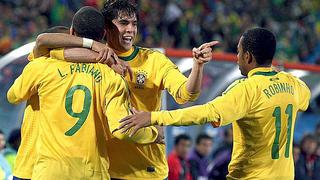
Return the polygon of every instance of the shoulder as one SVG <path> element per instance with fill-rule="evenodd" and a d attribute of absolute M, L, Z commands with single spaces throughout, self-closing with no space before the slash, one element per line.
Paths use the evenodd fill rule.
<path fill-rule="evenodd" d="M 32 70 L 33 69 L 37 69 L 37 71 L 42 71 L 46 69 L 47 65 L 50 61 L 47 57 L 38 57 L 40 58 L 36 58 L 34 59 L 25 66 L 24 71 Z"/>
<path fill-rule="evenodd" d="M 143 47 L 138 47 L 139 49 L 140 54 L 147 57 L 152 58 L 154 58 L 158 61 L 156 62 L 161 61 L 168 61 L 172 62 L 169 59 L 164 53 L 160 52 L 160 50 L 156 49 L 147 48 Z"/>
<path fill-rule="evenodd" d="M 243 88 L 248 84 L 249 80 L 248 78 L 243 78 L 239 79 L 235 81 L 227 87 L 227 89 L 222 93 L 225 94 L 234 89 L 239 88 Z"/>
<path fill-rule="evenodd" d="M 304 81 L 299 78 L 295 76 L 290 73 L 282 71 L 278 73 L 280 73 L 281 74 L 288 77 L 288 79 L 289 79 L 294 82 L 297 86 L 303 88 L 307 88 L 309 89 L 307 85 Z"/>

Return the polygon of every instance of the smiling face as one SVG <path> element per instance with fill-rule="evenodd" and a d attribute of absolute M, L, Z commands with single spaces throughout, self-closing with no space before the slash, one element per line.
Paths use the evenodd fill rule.
<path fill-rule="evenodd" d="M 135 14 L 130 15 L 130 14 L 122 12 L 119 12 L 119 13 L 118 17 L 112 20 L 113 27 L 109 28 L 107 28 L 108 36 L 107 34 L 107 39 L 109 46 L 116 50 L 120 52 L 125 52 L 131 49 L 132 47 L 137 34 L 137 18 Z"/>

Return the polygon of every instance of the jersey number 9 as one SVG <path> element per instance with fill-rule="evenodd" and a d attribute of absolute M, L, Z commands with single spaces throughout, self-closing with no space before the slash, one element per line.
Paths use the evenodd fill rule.
<path fill-rule="evenodd" d="M 83 85 L 75 85 L 69 89 L 66 95 L 65 106 L 66 111 L 71 117 L 78 118 L 78 120 L 74 126 L 72 127 L 66 132 L 65 133 L 66 136 L 71 136 L 75 134 L 82 126 L 86 120 L 88 116 L 90 109 L 92 97 L 89 88 Z M 78 90 L 80 90 L 84 92 L 85 94 L 83 106 L 82 111 L 79 113 L 77 113 L 72 110 L 72 105 L 74 93 Z"/>

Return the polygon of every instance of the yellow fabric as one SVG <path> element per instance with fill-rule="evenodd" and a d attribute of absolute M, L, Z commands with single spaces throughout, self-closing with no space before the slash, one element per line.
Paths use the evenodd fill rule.
<path fill-rule="evenodd" d="M 122 59 L 128 59 L 128 62 L 134 73 L 134 77 L 132 81 L 127 77 L 126 77 L 131 93 L 131 102 L 138 110 L 151 111 L 160 110 L 161 102 L 161 93 L 165 88 L 175 99 L 180 104 L 195 100 L 199 95 L 199 93 L 193 94 L 188 92 L 186 88 L 187 79 L 169 59 L 160 52 L 145 48 L 133 47 L 130 51 L 117 55 Z M 165 151 L 165 145 L 162 145 L 154 143 L 146 145 L 133 144 L 113 138 L 108 143 L 108 152 L 110 160 L 110 167 L 109 172 L 112 178 L 127 179 L 144 179 L 165 179 L 168 174 L 168 169 Z M 64 58 L 61 52 L 50 51 L 50 55 L 60 59 Z M 132 55 L 137 51 L 136 57 Z M 132 56 L 130 59 L 126 58 L 126 56 Z M 148 173 L 148 169 L 152 171 Z"/>
<path fill-rule="evenodd" d="M 12 103 L 18 103 L 29 98 L 36 93 L 39 94 L 40 108 L 39 134 L 37 142 L 37 159 L 31 179 L 42 179 L 43 176 L 47 179 L 61 179 L 58 177 L 69 177 L 73 179 L 109 179 L 108 169 L 109 163 L 107 152 L 108 146 L 106 142 L 111 136 L 110 132 L 113 132 L 116 137 L 133 141 L 142 136 L 143 131 L 145 138 L 142 142 L 140 138 L 138 143 L 153 143 L 157 136 L 157 131 L 153 128 L 148 128 L 140 131 L 137 137 L 129 138 L 127 134 L 118 135 L 116 127 L 120 126 L 118 120 L 129 114 L 128 107 L 129 109 L 128 93 L 125 81 L 118 75 L 105 65 L 97 64 L 70 63 L 50 58 L 41 57 L 34 60 L 27 65 L 24 70 L 7 93 L 8 101 Z"/>
<path fill-rule="evenodd" d="M 222 126 L 232 123 L 233 127 L 234 139 L 232 159 L 229 165 L 229 172 L 227 179 L 286 179 L 290 180 L 294 179 L 294 167 L 292 155 L 292 147 L 294 126 L 298 110 L 304 111 L 308 106 L 311 94 L 306 84 L 297 78 L 285 72 L 273 73 L 271 68 L 257 68 L 250 71 L 247 79 L 239 80 L 232 84 L 223 95 L 211 101 L 206 104 L 172 111 L 151 112 L 151 123 L 154 125 L 188 125 L 209 123 Z M 290 114 L 292 114 L 292 125 L 290 129 L 289 125 Z M 279 132 L 279 143 L 276 143 L 276 132 Z M 277 147 L 278 144 L 279 150 L 272 152 L 273 147 Z M 272 154 L 276 154 L 278 152 L 279 157 L 272 158 Z M 276 131 L 276 122 L 278 122 L 279 131 Z M 281 117 L 280 121 L 276 121 L 276 117 Z M 292 104 L 292 113 L 290 113 L 290 107 Z M 281 112 L 277 116 L 277 109 Z M 285 86 L 279 86 L 282 82 Z M 288 157 L 285 157 L 285 153 L 288 153 Z M 291 129 L 289 133 L 286 132 Z"/>
<path fill-rule="evenodd" d="M 0 166 L 0 179 L 5 179 L 5 173 Z"/>
<path fill-rule="evenodd" d="M 39 96 L 35 94 L 27 101 L 26 107 L 24 112 L 24 116 L 21 129 L 21 143 L 16 157 L 15 164 L 13 171 L 13 175 L 20 178 L 27 179 L 31 179 L 34 165 L 36 158 L 36 146 L 39 128 L 39 121 L 42 119 L 39 119 L 39 110 L 40 112 L 39 103 Z"/>
<path fill-rule="evenodd" d="M 27 100 L 26 107 L 24 112 L 24 116 L 21 128 L 21 143 L 18 151 L 16 156 L 15 165 L 13 171 L 13 175 L 20 178 L 27 179 L 31 179 L 33 170 L 34 164 L 36 160 L 36 146 L 39 128 L 39 113 L 40 109 L 39 104 L 39 95 L 35 94 Z M 32 61 L 33 59 L 33 53 L 30 53 L 27 60 Z"/>

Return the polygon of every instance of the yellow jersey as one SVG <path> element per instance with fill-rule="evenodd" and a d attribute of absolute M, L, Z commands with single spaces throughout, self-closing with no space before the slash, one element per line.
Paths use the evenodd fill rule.
<path fill-rule="evenodd" d="M 117 129 L 120 119 L 129 114 L 129 109 L 128 93 L 125 81 L 117 74 L 106 65 L 98 64 L 70 63 L 61 61 L 51 58 L 42 57 L 36 59 L 28 64 L 9 90 L 7 95 L 10 103 L 17 103 L 29 99 L 34 93 L 39 95 L 40 108 L 39 135 L 37 143 L 37 159 L 33 170 L 32 179 L 63 179 L 67 177 L 74 179 L 109 179 L 108 169 L 109 163 L 107 151 L 108 147 L 106 141 L 111 138 L 111 133 L 116 137 L 125 140 L 141 143 L 153 143 L 157 136 L 157 132 L 155 128 L 145 129 L 139 132 L 137 136 L 131 138 L 126 134 L 120 133 Z"/>
<path fill-rule="evenodd" d="M 33 170 L 34 164 L 36 160 L 36 146 L 39 128 L 39 110 L 40 112 L 39 103 L 39 95 L 35 94 L 27 100 L 26 106 L 22 123 L 21 128 L 21 141 L 16 157 L 13 173 L 14 176 L 25 179 L 31 179 Z M 27 60 L 32 61 L 33 59 L 33 53 L 30 53 Z"/>
<path fill-rule="evenodd" d="M 161 104 L 161 94 L 162 90 L 167 90 L 179 104 L 194 100 L 199 96 L 199 93 L 189 93 L 186 88 L 187 78 L 178 70 L 177 66 L 173 63 L 163 54 L 155 50 L 133 46 L 132 49 L 127 52 L 122 54 L 118 54 L 119 58 L 128 62 L 134 73 L 134 77 L 131 81 L 127 75 L 126 79 L 128 83 L 131 94 L 130 93 L 131 104 L 139 110 L 148 111 L 155 111 L 160 110 Z M 143 145 L 130 143 L 113 138 L 108 142 L 108 152 L 110 160 L 110 167 L 109 172 L 112 178 L 125 179 L 165 179 L 168 174 L 168 168 L 165 151 L 165 145 L 155 143 Z M 59 59 L 65 58 L 60 54 L 53 55 Z"/>
<path fill-rule="evenodd" d="M 156 125 L 186 125 L 211 123 L 215 126 L 223 126 L 232 123 L 234 136 L 232 158 L 229 167 L 229 173 L 226 179 L 255 179 L 290 180 L 294 179 L 294 164 L 292 154 L 292 147 L 294 126 L 298 110 L 305 111 L 308 107 L 311 94 L 309 89 L 305 83 L 290 74 L 283 72 L 276 72 L 269 68 L 255 68 L 249 72 L 248 78 L 238 80 L 234 83 L 220 96 L 206 104 L 172 111 L 152 112 L 151 117 L 151 124 Z"/>
<path fill-rule="evenodd" d="M 195 100 L 199 94 L 192 94 L 187 91 L 186 86 L 187 78 L 178 70 L 177 66 L 173 63 L 163 54 L 154 50 L 135 46 L 129 51 L 122 54 L 118 54 L 119 58 L 128 62 L 134 73 L 134 77 L 131 81 L 128 76 L 126 77 L 131 93 L 131 101 L 134 107 L 140 110 L 147 111 L 153 111 L 160 110 L 161 106 L 161 94 L 162 90 L 167 90 L 174 98 L 177 102 L 181 104 L 191 100 Z M 110 149 L 109 154 L 111 167 L 109 171 L 112 178 L 127 179 L 165 179 L 168 174 L 168 168 L 165 150 L 165 145 L 156 143 L 145 145 L 132 144 L 116 139 L 114 139 L 108 142 Z"/>

